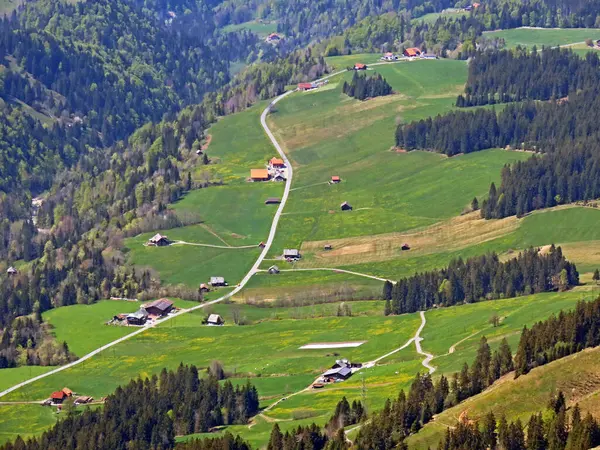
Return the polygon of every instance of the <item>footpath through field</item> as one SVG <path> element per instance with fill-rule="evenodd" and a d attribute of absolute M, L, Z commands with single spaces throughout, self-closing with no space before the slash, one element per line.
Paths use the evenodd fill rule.
<path fill-rule="evenodd" d="M 204 308 L 223 301 L 233 296 L 243 289 L 253 275 L 258 272 L 260 266 L 270 249 L 275 237 L 278 223 L 290 193 L 293 175 L 293 168 L 287 156 L 266 123 L 266 118 L 274 105 L 296 91 L 292 90 L 284 93 L 275 98 L 263 111 L 260 117 L 260 123 L 268 137 L 288 168 L 288 174 L 283 195 L 278 208 L 273 218 L 268 238 L 262 251 L 252 267 L 237 286 L 229 293 L 219 298 L 173 314 L 166 317 L 162 320 L 145 326 L 125 336 L 106 344 L 74 361 L 42 374 L 19 383 L 0 392 L 0 398 L 22 387 L 80 364 L 105 350 L 123 342 L 147 330 L 183 314 Z M 344 69 L 327 75 L 316 81 L 322 81 L 348 71 Z M 394 63 L 392 62 L 373 63 L 372 66 Z"/>

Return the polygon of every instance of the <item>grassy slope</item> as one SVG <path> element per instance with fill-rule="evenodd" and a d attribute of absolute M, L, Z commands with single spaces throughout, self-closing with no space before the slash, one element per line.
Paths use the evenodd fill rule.
<path fill-rule="evenodd" d="M 58 417 L 55 412 L 55 408 L 42 407 L 36 404 L 26 404 L 24 405 L 0 405 L 0 445 L 8 441 L 13 441 L 19 435 L 23 438 L 27 438 L 41 433 L 55 423 Z"/>
<path fill-rule="evenodd" d="M 225 185 L 195 190 L 172 207 L 181 215 L 190 213 L 201 217 L 204 224 L 163 231 L 172 239 L 204 244 L 237 246 L 254 245 L 266 239 L 275 209 L 272 205 L 265 205 L 264 200 L 271 196 L 281 196 L 283 185 L 276 183 L 245 183 L 251 167 L 263 167 L 274 152 L 259 124 L 259 116 L 265 104 L 261 103 L 245 112 L 224 118 L 210 128 L 211 141 L 207 151 L 213 163 L 208 166 L 199 166 L 194 176 L 198 181 L 203 178 L 202 172 L 207 171 L 214 178 L 222 179 Z M 144 247 L 143 244 L 152 232 L 126 240 L 130 258 L 134 264 L 151 267 L 158 271 L 162 281 L 172 285 L 182 283 L 192 287 L 207 281 L 210 276 L 224 276 L 231 285 L 237 283 L 247 271 L 259 253 L 259 249 L 220 249 L 182 245 L 158 248 Z"/>
<path fill-rule="evenodd" d="M 229 25 L 223 28 L 223 32 L 232 32 L 237 31 L 242 29 L 246 29 L 262 37 L 266 36 L 277 31 L 277 23 L 273 22 L 269 23 L 263 23 L 255 21 L 250 21 L 242 23 L 233 25 Z"/>
<path fill-rule="evenodd" d="M 517 47 L 517 45 L 529 47 L 536 45 L 539 49 L 543 46 L 560 46 L 582 42 L 589 38 L 595 41 L 600 39 L 600 29 L 535 29 L 520 28 L 516 29 L 502 30 L 483 33 L 488 38 L 496 37 L 505 39 L 507 49 Z"/>

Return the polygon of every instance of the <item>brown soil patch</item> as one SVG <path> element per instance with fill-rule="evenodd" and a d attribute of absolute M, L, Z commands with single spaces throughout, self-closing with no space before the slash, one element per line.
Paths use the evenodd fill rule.
<path fill-rule="evenodd" d="M 203 151 L 207 150 L 212 140 L 212 135 L 208 134 L 206 137 L 206 139 L 205 143 L 201 146 L 201 150 Z"/>
<path fill-rule="evenodd" d="M 518 226 L 518 219 L 511 217 L 499 220 L 482 220 L 478 212 L 474 212 L 445 221 L 412 233 L 395 233 L 347 238 L 323 241 L 308 241 L 303 243 L 301 249 L 305 257 L 298 263 L 299 267 L 319 266 L 323 264 L 330 266 L 382 261 L 459 249 L 468 247 L 501 237 L 515 230 Z M 408 243 L 412 249 L 406 251 L 401 251 L 402 243 Z M 325 244 L 332 244 L 333 250 L 328 251 L 322 250 Z"/>
<path fill-rule="evenodd" d="M 392 149 L 394 149 L 396 153 L 408 153 L 408 151 L 407 150 L 402 148 L 395 147 Z"/>

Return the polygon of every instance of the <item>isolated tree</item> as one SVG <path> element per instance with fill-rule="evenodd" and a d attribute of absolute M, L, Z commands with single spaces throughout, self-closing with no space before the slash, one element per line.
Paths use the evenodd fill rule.
<path fill-rule="evenodd" d="M 600 280 L 600 270 L 597 268 L 596 268 L 593 274 L 592 280 L 593 279 L 597 284 Z"/>
<path fill-rule="evenodd" d="M 479 210 L 479 203 L 477 197 L 474 197 L 471 203 L 471 209 L 472 211 L 476 211 Z"/>
<path fill-rule="evenodd" d="M 500 318 L 498 314 L 496 313 L 494 313 L 490 318 L 488 321 L 488 323 L 492 325 L 494 327 L 498 327 L 500 322 Z"/>
<path fill-rule="evenodd" d="M 216 379 L 218 380 L 222 380 L 226 378 L 225 372 L 223 366 L 221 362 L 216 360 L 212 360 L 214 361 L 211 361 L 207 370 L 208 373 Z"/>

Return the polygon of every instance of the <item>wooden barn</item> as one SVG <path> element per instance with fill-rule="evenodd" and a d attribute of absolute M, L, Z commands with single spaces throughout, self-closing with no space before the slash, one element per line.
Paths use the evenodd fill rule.
<path fill-rule="evenodd" d="M 145 305 L 143 308 L 150 315 L 160 317 L 166 315 L 173 309 L 174 305 L 172 301 L 166 298 L 162 298 Z"/>
<path fill-rule="evenodd" d="M 353 209 L 353 208 L 348 202 L 344 201 L 340 206 L 341 210 L 344 211 L 352 211 Z"/>
<path fill-rule="evenodd" d="M 252 181 L 267 181 L 271 178 L 267 169 L 251 169 L 250 177 Z"/>
<path fill-rule="evenodd" d="M 158 233 L 152 237 L 148 240 L 147 245 L 152 246 L 166 246 L 170 244 L 170 242 L 167 237 L 167 236 Z"/>

